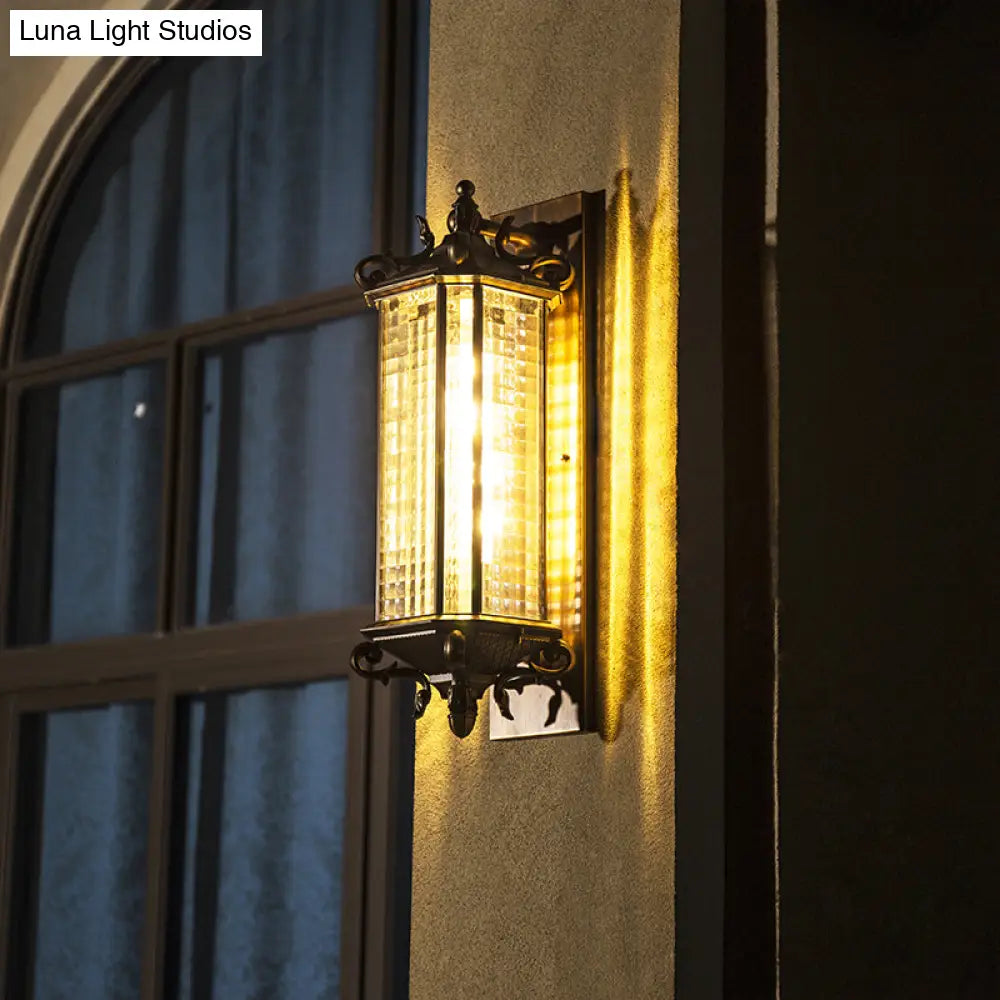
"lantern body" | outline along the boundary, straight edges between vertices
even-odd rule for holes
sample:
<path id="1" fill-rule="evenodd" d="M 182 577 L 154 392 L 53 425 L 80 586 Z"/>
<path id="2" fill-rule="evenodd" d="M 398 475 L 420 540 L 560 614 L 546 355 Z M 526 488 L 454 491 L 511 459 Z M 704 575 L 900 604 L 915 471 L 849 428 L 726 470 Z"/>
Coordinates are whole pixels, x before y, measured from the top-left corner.
<path id="1" fill-rule="evenodd" d="M 360 676 L 387 684 L 392 677 L 416 681 L 414 715 L 423 715 L 435 687 L 447 701 L 449 725 L 455 736 L 466 737 L 475 725 L 478 701 L 489 687 L 501 715 L 511 721 L 510 692 L 541 683 L 550 689 L 546 727 L 556 719 L 563 696 L 559 678 L 573 667 L 574 649 L 547 616 L 548 594 L 561 621 L 579 622 L 579 601 L 574 601 L 563 578 L 580 548 L 574 531 L 555 530 L 547 540 L 546 480 L 555 483 L 556 509 L 563 520 L 574 515 L 574 478 L 554 473 L 554 458 L 546 453 L 547 420 L 562 464 L 570 463 L 574 399 L 551 389 L 561 418 L 550 422 L 547 410 L 547 315 L 574 281 L 574 267 L 565 255 L 566 229 L 549 225 L 514 231 L 512 215 L 497 224 L 483 219 L 473 198 L 475 185 L 463 179 L 448 217 L 448 234 L 438 245 L 425 219 L 418 217 L 422 250 L 407 258 L 379 252 L 358 261 L 354 278 L 379 313 L 379 421 L 376 618 L 351 654 L 351 668 Z M 546 581 L 547 541 L 554 543 L 555 590 Z M 382 665 L 386 651 L 400 660 Z"/>
<path id="2" fill-rule="evenodd" d="M 380 365 L 378 562 L 376 604 L 378 625 L 430 618 L 495 618 L 538 623 L 545 622 L 545 329 L 547 309 L 559 297 L 548 291 L 487 278 L 431 276 L 373 294 L 379 310 Z"/>

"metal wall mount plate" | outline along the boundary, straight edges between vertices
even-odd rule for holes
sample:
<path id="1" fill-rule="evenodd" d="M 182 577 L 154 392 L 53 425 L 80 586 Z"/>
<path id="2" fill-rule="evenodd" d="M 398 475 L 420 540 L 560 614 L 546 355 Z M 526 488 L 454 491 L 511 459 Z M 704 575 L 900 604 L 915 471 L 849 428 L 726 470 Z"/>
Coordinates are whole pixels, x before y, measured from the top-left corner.
<path id="1" fill-rule="evenodd" d="M 576 193 L 492 216 L 498 222 L 509 216 L 520 230 L 537 227 L 556 240 L 574 265 L 576 279 L 564 296 L 564 303 L 549 316 L 547 343 L 546 463 L 547 553 L 549 621 L 560 628 L 575 657 L 575 667 L 554 683 L 559 691 L 541 683 L 510 694 L 511 720 L 503 716 L 493 699 L 489 700 L 489 729 L 491 741 L 594 731 L 597 724 L 595 669 L 596 634 L 597 438 L 597 363 L 601 322 L 605 197 L 604 191 Z"/>

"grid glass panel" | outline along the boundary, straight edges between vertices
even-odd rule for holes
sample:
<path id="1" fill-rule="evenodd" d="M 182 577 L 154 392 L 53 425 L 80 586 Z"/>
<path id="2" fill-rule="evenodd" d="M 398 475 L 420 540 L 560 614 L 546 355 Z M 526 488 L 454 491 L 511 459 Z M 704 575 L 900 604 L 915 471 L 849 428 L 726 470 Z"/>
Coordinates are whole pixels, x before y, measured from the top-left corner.
<path id="1" fill-rule="evenodd" d="M 473 446 L 479 417 L 474 396 L 475 359 L 473 350 L 474 304 L 472 286 L 449 286 L 447 301 L 447 336 L 445 390 L 444 501 L 444 612 L 452 614 L 470 613 L 472 609 L 473 469 Z"/>
<path id="2" fill-rule="evenodd" d="M 536 298 L 486 286 L 483 290 L 484 311 L 482 429 L 482 537 L 483 613 L 541 620 L 544 616 L 543 585 L 544 577 L 543 504 L 544 372 L 543 368 L 544 302 Z"/>
<path id="3" fill-rule="evenodd" d="M 436 285 L 388 297 L 379 302 L 381 351 L 379 520 L 377 618 L 382 621 L 433 614 L 435 597 L 435 438 L 436 416 Z"/>

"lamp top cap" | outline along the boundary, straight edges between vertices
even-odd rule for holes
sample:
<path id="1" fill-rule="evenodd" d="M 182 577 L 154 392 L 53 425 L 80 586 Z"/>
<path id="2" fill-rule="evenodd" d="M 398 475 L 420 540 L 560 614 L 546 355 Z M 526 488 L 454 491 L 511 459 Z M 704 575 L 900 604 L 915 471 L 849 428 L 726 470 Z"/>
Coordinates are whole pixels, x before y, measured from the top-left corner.
<path id="1" fill-rule="evenodd" d="M 523 285 L 526 290 L 551 298 L 572 285 L 574 270 L 562 247 L 536 227 L 528 226 L 515 229 L 512 215 L 497 223 L 483 219 L 473 198 L 476 188 L 472 180 L 462 179 L 455 186 L 456 196 L 447 219 L 448 233 L 438 245 L 425 217 L 417 216 L 419 237 L 424 249 L 412 256 L 398 257 L 389 252 L 375 254 L 361 260 L 355 268 L 355 281 L 364 292 L 373 293 L 405 281 L 438 275 L 494 278 Z"/>

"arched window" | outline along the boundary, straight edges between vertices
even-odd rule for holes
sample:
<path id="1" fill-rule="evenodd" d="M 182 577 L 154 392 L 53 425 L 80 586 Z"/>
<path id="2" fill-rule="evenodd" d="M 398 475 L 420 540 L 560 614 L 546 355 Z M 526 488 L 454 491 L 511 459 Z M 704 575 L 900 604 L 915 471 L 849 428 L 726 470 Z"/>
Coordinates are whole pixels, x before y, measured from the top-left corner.
<path id="1" fill-rule="evenodd" d="M 353 262 L 372 248 L 399 244 L 423 186 L 427 5 L 406 0 L 264 0 L 263 58 L 171 59 L 152 65 L 88 145 L 86 156 L 36 229 L 17 280 L 14 308 L 5 329 L 2 543 L 0 574 L 0 887 L 4 997 L 35 1000 L 312 998 L 405 996 L 413 730 L 401 697 L 349 678 L 348 653 L 372 613 L 375 498 L 375 345 L 373 321 L 351 281 Z"/>

